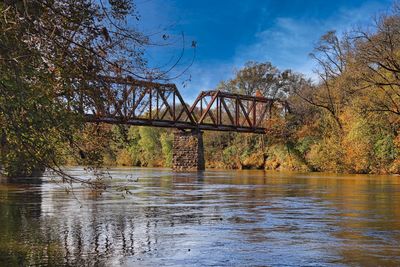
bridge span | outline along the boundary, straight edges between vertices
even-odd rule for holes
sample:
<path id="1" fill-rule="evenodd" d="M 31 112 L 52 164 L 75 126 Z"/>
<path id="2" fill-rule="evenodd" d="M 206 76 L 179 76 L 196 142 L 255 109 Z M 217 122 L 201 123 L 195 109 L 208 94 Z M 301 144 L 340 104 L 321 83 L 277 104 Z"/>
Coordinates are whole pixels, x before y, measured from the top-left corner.
<path id="1" fill-rule="evenodd" d="M 206 130 L 243 132 L 263 134 L 267 131 L 271 121 L 275 119 L 284 117 L 289 111 L 287 102 L 277 99 L 260 96 L 251 96 L 217 90 L 207 91 L 202 90 L 191 106 L 185 102 L 175 84 L 167 84 L 138 80 L 131 78 L 101 77 L 99 84 L 100 89 L 85 97 L 81 102 L 80 111 L 84 113 L 86 122 L 119 124 L 175 128 L 182 131 L 175 132 L 173 151 L 173 165 L 176 170 L 204 169 L 204 151 L 201 132 Z"/>

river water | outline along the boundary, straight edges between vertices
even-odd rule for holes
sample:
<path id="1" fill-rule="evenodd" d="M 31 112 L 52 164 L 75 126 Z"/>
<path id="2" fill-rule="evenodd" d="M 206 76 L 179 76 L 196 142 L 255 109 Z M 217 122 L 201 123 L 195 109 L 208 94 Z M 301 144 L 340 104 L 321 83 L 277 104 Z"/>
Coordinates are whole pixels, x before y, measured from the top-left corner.
<path id="1" fill-rule="evenodd" d="M 115 192 L 98 195 L 79 185 L 75 185 L 74 193 L 69 193 L 46 177 L 40 180 L 24 180 L 17 182 L 7 182 L 3 180 L 0 184 L 0 266 L 48 265 L 53 266 L 275 266 L 400 266 L 400 178 L 392 176 L 335 175 L 263 172 L 259 171 L 208 171 L 201 173 L 174 173 L 166 169 L 112 169 L 111 174 L 115 183 L 128 182 L 133 194 L 124 198 Z M 82 177 L 86 175 L 82 169 L 70 169 L 71 173 Z"/>

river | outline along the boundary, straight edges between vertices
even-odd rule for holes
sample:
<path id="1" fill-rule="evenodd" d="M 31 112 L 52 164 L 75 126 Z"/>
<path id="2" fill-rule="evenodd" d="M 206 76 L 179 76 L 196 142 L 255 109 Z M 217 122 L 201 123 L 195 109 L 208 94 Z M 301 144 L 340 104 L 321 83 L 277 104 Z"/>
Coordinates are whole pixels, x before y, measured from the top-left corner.
<path id="1" fill-rule="evenodd" d="M 110 171 L 115 183 L 128 182 L 133 193 L 125 198 L 115 192 L 98 195 L 77 184 L 72 195 L 47 177 L 40 180 L 22 180 L 18 182 L 0 181 L 0 266 L 46 265 L 51 266 L 181 266 L 400 266 L 400 178 L 394 176 L 332 175 L 316 173 L 283 173 L 256 171 L 206 171 L 202 173 L 174 173 L 167 169 L 114 169 Z M 75 175 L 86 176 L 85 172 L 79 168 L 68 170 Z"/>

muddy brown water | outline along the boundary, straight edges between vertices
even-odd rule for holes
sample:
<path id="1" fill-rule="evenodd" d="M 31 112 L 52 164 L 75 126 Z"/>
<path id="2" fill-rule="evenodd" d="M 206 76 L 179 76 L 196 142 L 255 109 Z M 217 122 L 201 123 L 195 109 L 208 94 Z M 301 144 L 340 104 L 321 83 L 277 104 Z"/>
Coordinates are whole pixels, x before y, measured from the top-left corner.
<path id="1" fill-rule="evenodd" d="M 97 196 L 79 185 L 75 185 L 74 194 L 69 193 L 46 177 L 40 180 L 0 181 L 0 266 L 7 266 L 335 266 L 400 266 L 400 178 L 395 176 L 337 175 L 311 173 L 280 173 L 257 171 L 206 171 L 202 173 L 175 173 L 166 169 L 112 169 L 111 173 L 115 183 L 127 182 L 131 187 L 132 195 L 124 198 L 114 192 Z M 85 172 L 78 168 L 69 171 L 84 178 Z"/>

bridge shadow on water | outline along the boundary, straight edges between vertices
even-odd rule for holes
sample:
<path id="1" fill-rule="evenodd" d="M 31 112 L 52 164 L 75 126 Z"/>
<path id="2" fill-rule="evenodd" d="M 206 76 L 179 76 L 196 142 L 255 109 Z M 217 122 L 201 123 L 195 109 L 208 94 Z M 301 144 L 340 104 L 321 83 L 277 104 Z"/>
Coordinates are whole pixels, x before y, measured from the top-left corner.
<path id="1" fill-rule="evenodd" d="M 308 265 L 370 265 L 391 266 L 400 264 L 400 177 L 342 176 L 315 174 L 283 174 L 254 171 L 215 171 L 176 173 L 163 169 L 112 169 L 111 174 L 119 181 L 130 178 L 133 196 L 124 198 L 116 194 L 105 194 L 99 196 L 77 185 L 74 196 L 48 180 L 1 181 L 0 187 L 0 262 L 7 266 L 45 265 L 56 266 L 88 266 L 221 265 L 284 265 L 289 266 Z M 73 169 L 72 173 L 85 175 L 80 169 Z"/>

